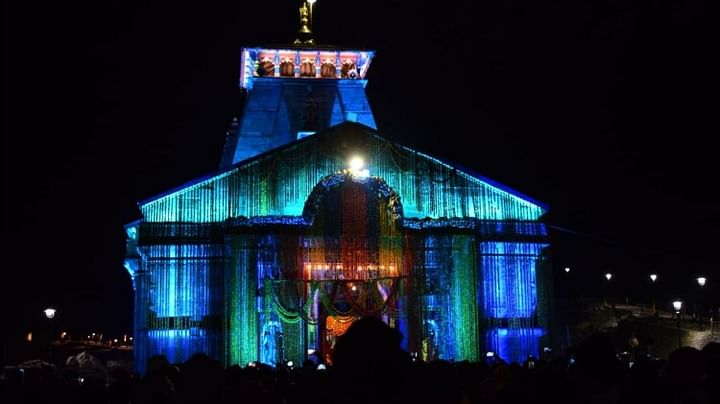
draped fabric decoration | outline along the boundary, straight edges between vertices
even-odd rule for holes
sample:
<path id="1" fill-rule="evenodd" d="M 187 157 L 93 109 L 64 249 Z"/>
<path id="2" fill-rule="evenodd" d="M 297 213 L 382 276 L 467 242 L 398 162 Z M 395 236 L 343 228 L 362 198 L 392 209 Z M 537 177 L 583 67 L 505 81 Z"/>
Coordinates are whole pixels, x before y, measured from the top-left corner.
<path id="1" fill-rule="evenodd" d="M 402 210 L 398 196 L 381 180 L 356 178 L 345 171 L 321 179 L 309 197 L 304 210 L 305 221 L 312 224 L 303 235 L 278 235 L 257 244 L 261 251 L 258 266 L 263 268 L 258 273 L 264 292 L 262 299 L 266 311 L 278 319 L 283 340 L 279 351 L 284 357 L 273 356 L 274 345 L 264 342 L 261 346 L 261 358 L 278 360 L 302 360 L 302 351 L 297 343 L 305 337 L 308 347 L 318 347 L 322 332 L 338 336 L 337 329 L 327 328 L 328 324 L 348 324 L 360 317 L 373 315 L 396 320 L 404 314 L 404 307 L 398 303 L 397 295 L 407 271 L 402 252 L 403 241 L 398 225 Z M 275 320 L 268 319 L 266 325 Z"/>
<path id="2" fill-rule="evenodd" d="M 506 360 L 521 361 L 529 354 L 537 355 L 539 345 L 550 329 L 550 282 L 546 249 L 547 230 L 540 219 L 546 208 L 491 181 L 382 138 L 369 128 L 352 124 L 333 136 L 323 131 L 140 204 L 144 219 L 128 226 L 128 253 L 125 264 L 135 287 L 135 357 L 137 370 L 142 370 L 151 354 L 165 354 L 172 362 L 181 362 L 201 351 L 229 365 L 260 361 L 273 365 L 289 359 L 300 364 L 312 351 L 324 356 L 331 353 L 334 339 L 360 317 L 377 316 L 404 335 L 403 347 L 426 360 L 479 360 L 483 351 L 493 350 Z M 364 155 L 371 176 L 359 175 L 344 168 L 349 154 Z"/>
<path id="3" fill-rule="evenodd" d="M 279 318 L 286 323 L 296 323 L 301 321 L 313 325 L 318 324 L 319 318 L 312 314 L 317 312 L 319 302 L 324 310 L 338 321 L 343 322 L 353 321 L 357 318 L 368 316 L 380 316 L 387 313 L 396 318 L 402 311 L 395 305 L 401 279 L 397 278 L 390 279 L 377 279 L 363 282 L 341 281 L 319 281 L 265 280 L 266 298 Z M 315 300 L 313 296 L 319 296 L 319 301 Z M 346 309 L 340 308 L 340 302 Z"/>
<path id="4" fill-rule="evenodd" d="M 297 323 L 303 320 L 308 324 L 316 325 L 319 319 L 311 317 L 311 308 L 314 301 L 312 288 L 309 292 L 306 288 L 313 285 L 304 282 L 282 281 L 273 281 L 266 278 L 265 283 L 266 298 L 270 303 L 281 320 L 285 323 L 292 324 Z"/>
<path id="5" fill-rule="evenodd" d="M 352 323 L 352 321 L 341 321 L 332 317 L 328 317 L 327 322 L 326 328 L 334 337 L 340 336 L 346 332 L 349 327 Z"/>

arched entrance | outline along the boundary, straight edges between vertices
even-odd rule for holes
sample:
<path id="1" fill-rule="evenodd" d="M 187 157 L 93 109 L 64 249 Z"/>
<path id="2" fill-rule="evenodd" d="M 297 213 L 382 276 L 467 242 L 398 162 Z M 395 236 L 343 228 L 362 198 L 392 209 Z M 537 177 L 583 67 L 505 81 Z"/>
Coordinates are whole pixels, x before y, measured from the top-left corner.
<path id="1" fill-rule="evenodd" d="M 307 355 L 314 353 L 323 360 L 332 350 L 336 340 L 355 319 L 366 316 L 378 316 L 392 327 L 403 328 L 406 320 L 403 315 L 405 283 L 410 266 L 401 229 L 402 207 L 396 193 L 380 178 L 360 177 L 344 172 L 325 177 L 316 186 L 306 201 L 303 217 L 309 225 L 305 233 L 299 236 L 294 250 L 283 248 L 279 258 L 281 269 L 277 278 L 264 280 L 268 299 L 286 328 L 299 323 L 302 329 L 302 347 L 287 347 L 292 342 L 285 336 L 286 351 L 301 351 Z"/>

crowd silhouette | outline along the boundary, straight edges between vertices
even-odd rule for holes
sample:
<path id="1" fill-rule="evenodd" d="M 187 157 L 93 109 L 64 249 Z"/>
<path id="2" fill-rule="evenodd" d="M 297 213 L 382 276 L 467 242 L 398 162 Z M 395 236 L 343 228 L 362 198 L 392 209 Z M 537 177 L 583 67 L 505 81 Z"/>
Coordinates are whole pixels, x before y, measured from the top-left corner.
<path id="1" fill-rule="evenodd" d="M 0 403 L 71 403 L 196 404 L 265 403 L 269 404 L 420 403 L 461 404 L 472 403 L 528 403 L 537 402 L 560 403 L 720 403 L 720 343 L 710 343 L 701 350 L 685 347 L 672 352 L 666 361 L 637 353 L 630 361 L 616 354 L 608 335 L 594 334 L 566 353 L 530 359 L 523 363 L 506 363 L 500 359 L 493 362 L 453 362 L 438 360 L 426 363 L 413 360 L 401 347 L 401 334 L 376 318 L 368 317 L 356 321 L 338 341 L 332 356 L 333 365 L 321 371 L 310 359 L 297 368 L 273 367 L 261 364 L 246 367 L 232 366 L 225 369 L 216 361 L 199 352 L 182 364 L 172 364 L 162 355 L 151 357 L 145 375 L 138 375 L 120 367 L 80 377 L 77 370 L 69 368 L 6 369 L 1 380 Z"/>

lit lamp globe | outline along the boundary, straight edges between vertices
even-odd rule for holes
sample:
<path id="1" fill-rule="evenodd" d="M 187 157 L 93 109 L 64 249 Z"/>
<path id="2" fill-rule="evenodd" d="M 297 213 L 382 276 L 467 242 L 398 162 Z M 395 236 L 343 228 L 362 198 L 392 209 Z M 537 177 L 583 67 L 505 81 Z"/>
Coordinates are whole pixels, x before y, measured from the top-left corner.
<path id="1" fill-rule="evenodd" d="M 355 157 L 351 158 L 349 163 L 350 169 L 354 171 L 358 171 L 362 169 L 364 165 L 363 159 L 359 157 Z"/>
<path id="2" fill-rule="evenodd" d="M 652 274 L 649 276 L 651 281 L 654 282 L 657 280 L 658 276 L 657 274 Z"/>
<path id="3" fill-rule="evenodd" d="M 701 287 L 705 286 L 707 279 L 704 277 L 699 277 L 695 279 L 700 287 Z"/>
<path id="4" fill-rule="evenodd" d="M 611 280 L 613 275 L 610 273 L 606 273 L 605 276 L 605 278 L 609 281 Z"/>
<path id="5" fill-rule="evenodd" d="M 364 160 L 360 157 L 352 157 L 349 162 L 349 167 L 350 171 L 354 176 L 361 177 L 365 178 L 369 176 L 369 171 L 365 166 Z"/>
<path id="6" fill-rule="evenodd" d="M 569 268 L 571 267 L 565 267 L 564 270 L 566 273 L 569 273 L 571 269 Z"/>
<path id="7" fill-rule="evenodd" d="M 679 300 L 677 300 L 672 302 L 673 308 L 677 314 L 679 314 L 682 308 L 683 302 Z"/>
<path id="8" fill-rule="evenodd" d="M 56 313 L 56 309 L 52 308 L 46 308 L 43 312 L 46 317 L 46 318 L 51 319 L 55 317 Z"/>

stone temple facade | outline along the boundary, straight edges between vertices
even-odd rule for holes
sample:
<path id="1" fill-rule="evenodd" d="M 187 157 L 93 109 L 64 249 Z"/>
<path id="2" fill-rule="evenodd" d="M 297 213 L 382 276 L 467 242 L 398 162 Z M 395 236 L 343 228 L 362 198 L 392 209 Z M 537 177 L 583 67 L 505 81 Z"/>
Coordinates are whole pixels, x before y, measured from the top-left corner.
<path id="1" fill-rule="evenodd" d="M 520 361 L 537 352 L 549 339 L 549 310 L 550 272 L 546 226 L 542 220 L 547 206 L 472 171 L 390 140 L 378 132 L 365 91 L 366 75 L 375 53 L 371 51 L 302 44 L 243 48 L 239 85 L 247 92 L 243 114 L 230 128 L 219 170 L 139 203 L 141 219 L 127 225 L 127 267 L 135 289 L 134 335 L 136 367 L 141 371 L 150 355 L 164 354 L 173 362 L 181 362 L 201 351 L 228 365 L 259 361 L 270 364 L 314 358 L 321 362 L 330 354 L 337 339 L 357 317 L 376 316 L 402 332 L 404 347 L 419 359 L 479 360 L 489 350 L 508 360 Z"/>

